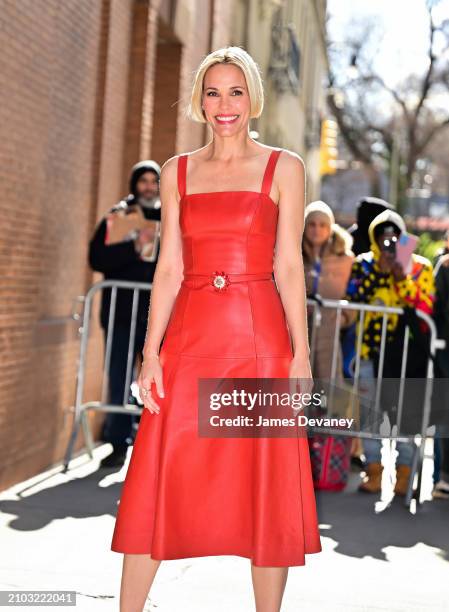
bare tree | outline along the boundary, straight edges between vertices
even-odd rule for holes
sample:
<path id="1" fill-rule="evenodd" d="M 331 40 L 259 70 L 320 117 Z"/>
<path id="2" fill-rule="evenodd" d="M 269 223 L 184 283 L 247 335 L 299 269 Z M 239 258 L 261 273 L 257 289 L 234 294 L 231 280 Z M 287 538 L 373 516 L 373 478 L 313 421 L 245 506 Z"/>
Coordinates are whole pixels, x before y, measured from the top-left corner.
<path id="1" fill-rule="evenodd" d="M 353 157 L 364 164 L 371 176 L 373 194 L 378 195 L 379 188 L 377 166 L 391 166 L 393 162 L 401 172 L 392 173 L 393 180 L 398 182 L 398 207 L 403 208 L 405 191 L 411 184 L 417 160 L 427 152 L 436 135 L 449 125 L 449 19 L 437 24 L 434 14 L 438 1 L 428 0 L 427 5 L 429 39 L 425 74 L 409 74 L 393 89 L 375 67 L 376 48 L 380 41 L 378 24 L 371 20 L 361 24 L 353 21 L 342 45 L 328 41 L 329 63 L 329 86 L 327 100 L 330 109 L 337 121 L 346 146 Z M 444 104 L 438 105 L 439 98 L 446 100 Z"/>

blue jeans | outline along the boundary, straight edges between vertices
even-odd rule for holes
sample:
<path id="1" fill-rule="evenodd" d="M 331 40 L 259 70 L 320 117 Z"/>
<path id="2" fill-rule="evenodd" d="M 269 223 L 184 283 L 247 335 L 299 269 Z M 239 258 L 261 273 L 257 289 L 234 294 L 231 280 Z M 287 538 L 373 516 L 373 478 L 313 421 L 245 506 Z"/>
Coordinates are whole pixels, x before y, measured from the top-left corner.
<path id="1" fill-rule="evenodd" d="M 112 339 L 109 373 L 109 403 L 122 406 L 125 390 L 127 357 L 130 332 L 129 326 L 115 324 Z M 136 419 L 134 415 L 115 413 L 106 413 L 101 437 L 103 441 L 111 443 L 115 451 L 126 451 L 127 447 L 133 442 L 133 425 Z M 136 327 L 136 333 L 132 363 L 134 367 L 138 353 L 142 353 L 146 331 L 141 325 Z M 107 333 L 104 329 L 106 344 Z"/>
<path id="2" fill-rule="evenodd" d="M 376 389 L 376 380 L 375 376 L 374 365 L 371 360 L 361 359 L 360 362 L 359 387 L 361 402 L 362 417 L 367 416 L 368 406 L 363 400 L 365 398 L 370 399 L 369 410 L 373 410 L 372 403 L 375 397 Z M 382 439 L 367 438 L 363 438 L 362 442 L 366 463 L 381 462 Z M 411 465 L 416 446 L 415 442 L 408 442 L 396 441 L 396 450 L 399 452 L 396 460 L 396 465 Z M 381 414 L 373 415 L 380 420 Z"/>

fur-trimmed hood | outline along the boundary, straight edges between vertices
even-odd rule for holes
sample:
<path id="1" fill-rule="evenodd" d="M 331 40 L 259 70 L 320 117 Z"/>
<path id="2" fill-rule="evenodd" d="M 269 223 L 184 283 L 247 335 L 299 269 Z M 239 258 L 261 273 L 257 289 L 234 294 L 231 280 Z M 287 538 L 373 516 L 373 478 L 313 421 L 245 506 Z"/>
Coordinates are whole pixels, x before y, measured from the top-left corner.
<path id="1" fill-rule="evenodd" d="M 406 226 L 404 221 L 400 215 L 397 212 L 387 209 L 375 217 L 368 227 L 368 232 L 370 243 L 370 248 L 376 259 L 380 256 L 380 250 L 375 238 L 375 230 L 378 225 L 385 223 L 390 223 L 398 228 L 401 233 L 406 233 Z"/>

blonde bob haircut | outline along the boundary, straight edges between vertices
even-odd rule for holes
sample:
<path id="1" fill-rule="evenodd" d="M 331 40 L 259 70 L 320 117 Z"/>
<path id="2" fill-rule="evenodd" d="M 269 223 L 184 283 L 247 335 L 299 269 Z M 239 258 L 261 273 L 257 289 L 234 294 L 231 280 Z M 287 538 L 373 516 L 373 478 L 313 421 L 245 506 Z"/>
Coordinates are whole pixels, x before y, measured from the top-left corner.
<path id="1" fill-rule="evenodd" d="M 241 69 L 245 78 L 250 100 L 250 118 L 256 118 L 260 116 L 262 112 L 264 103 L 264 96 L 262 80 L 260 69 L 254 59 L 242 47 L 234 46 L 229 46 L 213 51 L 204 58 L 196 71 L 189 104 L 186 113 L 187 117 L 195 121 L 203 123 L 207 123 L 202 106 L 202 99 L 204 87 L 204 78 L 206 73 L 209 68 L 217 64 L 233 64 Z"/>

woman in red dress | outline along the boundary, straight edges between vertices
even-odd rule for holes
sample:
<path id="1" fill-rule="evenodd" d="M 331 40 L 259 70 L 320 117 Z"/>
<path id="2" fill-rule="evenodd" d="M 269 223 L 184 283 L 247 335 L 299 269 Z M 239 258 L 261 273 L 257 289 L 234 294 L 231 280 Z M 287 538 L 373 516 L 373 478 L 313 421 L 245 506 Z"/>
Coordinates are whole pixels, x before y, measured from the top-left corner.
<path id="1" fill-rule="evenodd" d="M 209 54 L 198 67 L 188 111 L 193 120 L 207 122 L 211 130 L 210 143 L 188 154 L 172 157 L 164 164 L 161 174 L 161 249 L 153 283 L 143 365 L 138 382 L 144 406 L 119 504 L 111 549 L 124 554 L 120 600 L 122 612 L 141 611 L 161 560 L 217 555 L 235 555 L 250 558 L 255 601 L 257 612 L 279 612 L 290 566 L 305 565 L 305 554 L 321 551 L 307 437 L 206 437 L 198 435 L 198 379 L 269 378 L 311 380 L 306 317 L 305 286 L 301 247 L 304 220 L 305 168 L 298 154 L 257 143 L 249 136 L 249 120 L 262 114 L 263 88 L 258 66 L 247 52 L 238 47 L 228 47 Z"/>

